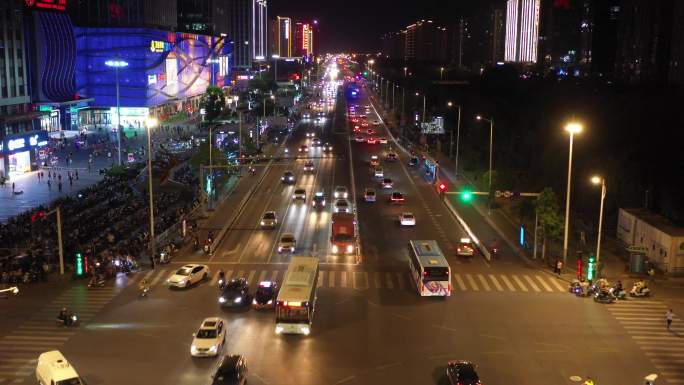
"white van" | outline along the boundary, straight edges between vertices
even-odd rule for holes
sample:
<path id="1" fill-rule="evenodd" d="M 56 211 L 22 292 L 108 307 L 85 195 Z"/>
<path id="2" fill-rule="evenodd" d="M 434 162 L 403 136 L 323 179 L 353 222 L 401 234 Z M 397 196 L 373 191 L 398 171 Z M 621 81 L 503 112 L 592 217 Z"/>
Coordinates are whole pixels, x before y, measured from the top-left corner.
<path id="1" fill-rule="evenodd" d="M 36 379 L 40 385 L 82 385 L 83 383 L 75 370 L 62 354 L 61 352 L 55 350 L 42 353 L 38 359 L 36 369 Z"/>

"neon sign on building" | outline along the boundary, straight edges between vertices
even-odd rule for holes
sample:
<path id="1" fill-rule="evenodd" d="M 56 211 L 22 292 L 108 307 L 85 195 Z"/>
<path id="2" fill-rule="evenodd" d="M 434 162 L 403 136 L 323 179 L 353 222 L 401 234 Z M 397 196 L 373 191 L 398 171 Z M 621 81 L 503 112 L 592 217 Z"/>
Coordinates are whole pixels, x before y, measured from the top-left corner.
<path id="1" fill-rule="evenodd" d="M 30 8 L 36 8 L 41 9 L 61 11 L 65 11 L 67 6 L 67 0 L 25 0 L 25 5 Z"/>

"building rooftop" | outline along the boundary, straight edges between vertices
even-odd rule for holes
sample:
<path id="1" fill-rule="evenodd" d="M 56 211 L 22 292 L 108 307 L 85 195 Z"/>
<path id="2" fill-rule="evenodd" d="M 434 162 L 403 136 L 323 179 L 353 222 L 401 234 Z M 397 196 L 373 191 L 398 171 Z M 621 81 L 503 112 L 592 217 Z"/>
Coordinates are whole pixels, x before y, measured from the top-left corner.
<path id="1" fill-rule="evenodd" d="M 684 237 L 684 227 L 675 224 L 666 218 L 651 211 L 645 208 L 624 208 L 622 209 L 661 231 L 673 237 Z"/>

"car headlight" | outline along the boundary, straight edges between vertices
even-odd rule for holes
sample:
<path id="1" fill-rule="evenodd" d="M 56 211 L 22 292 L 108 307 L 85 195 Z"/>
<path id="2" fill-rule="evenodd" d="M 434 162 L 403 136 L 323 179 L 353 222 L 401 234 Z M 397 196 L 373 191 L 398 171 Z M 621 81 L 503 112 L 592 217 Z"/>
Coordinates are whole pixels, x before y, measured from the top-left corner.
<path id="1" fill-rule="evenodd" d="M 224 302 L 225 304 L 226 300 L 222 295 L 220 298 L 219 296 L 219 303 L 223 304 Z"/>
<path id="2" fill-rule="evenodd" d="M 209 349 L 210 352 L 217 352 L 217 347 L 215 344 L 213 347 L 212 345 Z"/>
<path id="3" fill-rule="evenodd" d="M 289 179 L 291 181 L 295 180 L 294 179 L 294 177 L 290 176 Z"/>
<path id="4" fill-rule="evenodd" d="M 332 247 L 332 251 L 333 253 L 337 253 L 338 251 L 339 250 L 337 245 L 333 245 Z"/>
<path id="5" fill-rule="evenodd" d="M 191 354 L 196 354 L 198 351 L 196 347 L 195 346 L 191 346 Z"/>
<path id="6" fill-rule="evenodd" d="M 267 304 L 270 305 L 273 303 L 273 300 L 268 300 Z"/>
<path id="7" fill-rule="evenodd" d="M 283 248 L 281 247 L 283 246 L 278 246 L 278 252 L 281 252 Z"/>
<path id="8" fill-rule="evenodd" d="M 265 224 L 264 220 L 263 222 L 262 220 L 260 223 L 261 226 L 264 226 Z"/>
<path id="9" fill-rule="evenodd" d="M 235 304 L 236 303 L 240 303 L 242 302 L 242 298 L 240 297 L 238 297 L 234 299 Z"/>
<path id="10" fill-rule="evenodd" d="M 275 330 L 276 335 L 277 334 L 281 334 L 283 331 L 283 327 L 279 326 L 277 326 Z"/>
<path id="11" fill-rule="evenodd" d="M 310 328 L 306 327 L 302 328 L 302 331 L 304 335 L 309 335 L 310 333 Z"/>
<path id="12" fill-rule="evenodd" d="M 345 191 L 344 196 L 345 199 L 348 198 L 348 192 L 347 194 Z"/>
<path id="13" fill-rule="evenodd" d="M 253 305 L 257 305 L 257 303 L 256 299 L 253 299 L 252 303 Z"/>
<path id="14" fill-rule="evenodd" d="M 348 245 L 346 249 L 347 254 L 348 253 L 352 253 L 353 251 L 353 247 L 352 245 Z"/>
<path id="15" fill-rule="evenodd" d="M 292 197 L 294 200 L 296 197 L 296 195 L 293 194 Z"/>

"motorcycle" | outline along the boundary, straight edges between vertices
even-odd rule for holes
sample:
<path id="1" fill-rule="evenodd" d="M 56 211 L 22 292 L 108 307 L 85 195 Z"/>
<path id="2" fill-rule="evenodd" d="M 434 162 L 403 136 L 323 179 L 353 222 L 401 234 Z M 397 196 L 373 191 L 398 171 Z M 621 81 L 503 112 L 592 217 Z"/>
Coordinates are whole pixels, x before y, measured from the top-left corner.
<path id="1" fill-rule="evenodd" d="M 250 167 L 249 172 L 250 170 L 250 172 L 253 177 L 256 173 L 256 169 L 254 167 Z"/>
<path id="2" fill-rule="evenodd" d="M 94 275 L 91 279 L 88 285 L 89 288 L 100 287 L 104 287 L 106 283 L 106 281 L 103 276 L 98 275 Z"/>
<path id="3" fill-rule="evenodd" d="M 56 322 L 57 326 L 73 327 L 77 327 L 79 323 L 79 319 L 78 319 L 77 315 L 76 315 L 72 313 L 68 313 L 64 318 L 58 317 L 56 318 Z"/>
<path id="4" fill-rule="evenodd" d="M 576 295 L 576 296 L 580 296 L 583 290 L 582 289 L 581 283 L 578 279 L 573 279 L 569 286 L 569 292 Z"/>
<path id="5" fill-rule="evenodd" d="M 170 255 L 165 251 L 161 251 L 159 257 L 159 263 L 162 264 L 166 264 L 170 262 Z"/>
<path id="6" fill-rule="evenodd" d="M 205 243 L 203 247 L 203 251 L 205 255 L 209 255 L 210 251 L 210 245 L 209 243 Z"/>
<path id="7" fill-rule="evenodd" d="M 226 284 L 226 282 L 224 278 L 220 278 L 218 281 L 218 289 L 221 291 L 225 288 Z"/>
<path id="8" fill-rule="evenodd" d="M 624 300 L 627 298 L 625 290 L 623 288 L 613 287 L 609 289 L 609 291 L 611 295 L 613 295 L 616 299 L 620 300 Z"/>
<path id="9" fill-rule="evenodd" d="M 648 297 L 650 294 L 650 289 L 645 285 L 647 284 L 643 281 L 639 281 L 635 282 L 629 294 L 630 296 L 635 297 Z"/>
<path id="10" fill-rule="evenodd" d="M 139 296 L 140 298 L 144 298 L 147 297 L 151 289 L 152 288 L 148 285 L 140 288 Z"/>
<path id="11" fill-rule="evenodd" d="M 608 304 L 615 302 L 616 298 L 609 291 L 605 290 L 601 290 L 596 292 L 593 296 L 594 301 L 596 302 Z"/>

